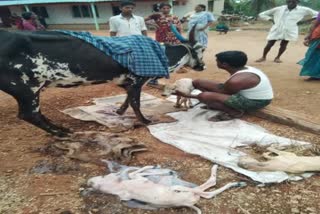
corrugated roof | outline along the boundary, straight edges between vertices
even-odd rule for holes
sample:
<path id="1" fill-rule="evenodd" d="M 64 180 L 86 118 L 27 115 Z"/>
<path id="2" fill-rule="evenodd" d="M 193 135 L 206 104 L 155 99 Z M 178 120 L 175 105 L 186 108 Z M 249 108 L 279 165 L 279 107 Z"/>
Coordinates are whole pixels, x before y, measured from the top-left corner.
<path id="1" fill-rule="evenodd" d="M 83 3 L 100 2 L 104 2 L 119 1 L 117 0 L 0 0 L 0 6 L 4 6 L 21 5 L 38 4 L 42 4 L 59 3 Z"/>

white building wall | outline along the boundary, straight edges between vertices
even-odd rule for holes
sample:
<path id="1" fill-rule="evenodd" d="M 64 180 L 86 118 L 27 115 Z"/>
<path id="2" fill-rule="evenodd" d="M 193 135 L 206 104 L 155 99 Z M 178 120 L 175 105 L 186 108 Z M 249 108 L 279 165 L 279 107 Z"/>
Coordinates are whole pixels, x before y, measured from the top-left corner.
<path id="1" fill-rule="evenodd" d="M 89 24 L 94 23 L 93 18 L 74 18 L 72 14 L 72 6 L 78 4 L 58 4 L 54 5 L 50 4 L 52 5 L 42 5 L 46 7 L 46 8 L 49 18 L 46 18 L 47 25 L 48 24 Z M 104 3 L 102 4 L 97 4 L 99 15 L 98 22 L 102 24 L 102 23 L 106 23 L 108 20 L 112 15 L 112 8 L 110 3 Z M 11 13 L 15 13 L 19 15 L 23 12 L 23 6 L 11 6 L 10 9 Z M 28 7 L 31 9 L 32 5 Z"/>
<path id="2" fill-rule="evenodd" d="M 49 16 L 46 20 L 47 24 L 89 24 L 93 23 L 93 18 L 74 18 L 72 14 L 72 6 L 80 4 L 52 4 L 50 5 L 40 5 L 46 7 Z M 101 24 L 106 24 L 112 15 L 113 17 L 112 3 L 100 3 L 96 4 L 99 14 L 98 22 Z M 152 14 L 152 5 L 158 2 L 156 1 L 150 1 L 146 2 L 136 2 L 136 7 L 134 11 L 135 14 L 144 17 Z M 23 6 L 11 6 L 10 9 L 11 13 L 15 13 L 19 15 L 23 12 Z M 31 5 L 28 7 L 31 9 Z"/>
<path id="3" fill-rule="evenodd" d="M 155 1 L 141 2 L 137 2 L 136 0 L 135 4 L 136 2 L 136 7 L 134 11 L 134 14 L 140 16 L 145 17 L 151 15 L 153 12 L 153 7 L 152 9 L 153 4 L 155 4 L 159 2 L 160 1 Z"/>
<path id="4" fill-rule="evenodd" d="M 49 17 L 46 20 L 48 24 L 88 24 L 93 23 L 93 18 L 77 18 L 73 17 L 72 12 L 72 6 L 78 4 L 68 4 L 64 5 L 50 5 L 46 6 Z M 97 6 L 99 14 L 98 22 L 101 23 L 106 23 L 108 19 L 112 16 L 112 8 L 110 3 L 106 3 L 104 4 L 97 4 Z"/>
<path id="5" fill-rule="evenodd" d="M 208 8 L 208 0 L 188 0 L 188 2 L 184 5 L 178 5 L 174 6 L 173 11 L 174 15 L 176 15 L 181 18 L 187 13 L 190 12 L 194 11 L 195 6 L 199 4 L 203 4 L 207 6 Z"/>
<path id="6" fill-rule="evenodd" d="M 11 14 L 15 13 L 20 16 L 23 11 L 23 6 L 9 6 L 9 7 Z"/>
<path id="7" fill-rule="evenodd" d="M 214 9 L 213 13 L 216 15 L 220 15 L 223 13 L 221 13 L 224 9 L 224 4 L 225 0 L 215 0 L 214 3 Z"/>
<path id="8" fill-rule="evenodd" d="M 72 5 L 78 5 L 76 4 L 51 4 L 47 5 L 41 5 L 46 7 L 49 17 L 45 20 L 49 24 L 94 24 L 93 18 L 74 18 L 72 15 Z M 190 0 L 184 5 L 175 5 L 173 9 L 174 14 L 181 18 L 187 13 L 193 11 L 196 5 L 201 4 L 208 6 L 208 0 Z M 96 4 L 99 14 L 98 22 L 101 24 L 107 23 L 110 17 L 113 16 L 112 8 L 112 4 L 120 4 L 118 3 L 100 3 Z M 160 1 L 141 1 L 143 2 L 136 1 L 136 6 L 134 14 L 144 17 L 152 14 L 152 5 Z M 224 0 L 214 0 L 214 14 L 220 15 L 223 8 Z M 19 15 L 23 12 L 23 6 L 10 6 L 11 13 L 15 13 Z M 28 7 L 31 9 L 31 5 Z"/>

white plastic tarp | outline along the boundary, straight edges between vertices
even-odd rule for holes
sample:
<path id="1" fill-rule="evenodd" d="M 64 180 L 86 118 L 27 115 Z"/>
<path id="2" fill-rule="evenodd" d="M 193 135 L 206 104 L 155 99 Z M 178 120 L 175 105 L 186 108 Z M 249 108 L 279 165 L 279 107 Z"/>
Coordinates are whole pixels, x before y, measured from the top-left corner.
<path id="1" fill-rule="evenodd" d="M 237 172 L 245 175 L 256 181 L 263 183 L 276 183 L 284 181 L 288 179 L 293 180 L 297 180 L 310 175 L 306 173 L 300 176 L 291 176 L 284 172 L 255 172 L 246 170 L 237 166 L 239 158 L 245 154 L 236 148 L 253 144 L 261 145 L 263 146 L 276 143 L 282 146 L 294 144 L 306 144 L 306 142 L 297 141 L 268 133 L 265 129 L 259 126 L 237 119 L 229 121 L 217 122 L 211 122 L 207 120 L 219 112 L 216 111 L 201 109 L 199 105 L 194 108 L 190 109 L 186 112 L 181 112 L 169 113 L 168 115 L 176 119 L 178 122 L 152 125 L 148 127 L 152 135 L 161 141 L 176 147 L 188 153 L 198 155 L 219 164 L 232 169 Z"/>
<path id="2" fill-rule="evenodd" d="M 296 180 L 311 174 L 306 174 L 299 176 L 291 176 L 284 172 L 254 172 L 243 169 L 237 166 L 239 157 L 245 155 L 236 147 L 247 146 L 251 144 L 266 145 L 276 143 L 281 145 L 302 144 L 306 144 L 306 142 L 297 141 L 271 134 L 261 127 L 241 120 L 236 120 L 221 122 L 209 122 L 207 119 L 218 113 L 214 111 L 201 109 L 199 105 L 185 112 L 185 111 L 171 113 L 167 114 L 178 121 L 171 123 L 164 123 L 148 126 L 152 135 L 161 141 L 176 147 L 188 153 L 195 154 L 219 164 L 232 169 L 237 172 L 245 175 L 256 181 L 263 183 L 270 183 L 281 182 L 288 179 L 292 180 Z M 136 117 L 130 109 L 123 115 L 117 115 L 115 111 L 125 99 L 125 95 L 118 96 L 94 99 L 95 105 L 79 107 L 65 110 L 63 112 L 75 118 L 87 121 L 95 121 L 111 128 L 121 126 L 129 129 L 133 124 Z M 141 101 L 142 112 L 148 116 L 168 112 L 172 112 L 174 103 L 171 103 L 166 100 L 160 99 L 148 94 L 143 94 Z M 173 96 L 168 100 L 175 101 L 175 97 Z M 198 101 L 193 100 L 195 104 Z"/>

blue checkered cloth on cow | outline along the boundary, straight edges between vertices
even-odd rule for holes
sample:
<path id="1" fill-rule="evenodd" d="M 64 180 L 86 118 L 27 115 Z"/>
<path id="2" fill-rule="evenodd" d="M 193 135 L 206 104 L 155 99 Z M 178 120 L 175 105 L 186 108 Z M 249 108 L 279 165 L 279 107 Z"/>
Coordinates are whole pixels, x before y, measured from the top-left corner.
<path id="1" fill-rule="evenodd" d="M 161 46 L 160 44 L 152 39 L 145 36 L 140 35 L 136 35 L 121 37 L 102 37 L 94 36 L 88 32 L 61 31 L 57 31 L 65 34 L 81 39 L 91 44 L 102 51 L 108 56 L 110 56 L 122 66 L 128 69 L 136 75 L 140 76 L 149 77 L 169 77 L 168 60 L 165 54 L 165 50 Z"/>

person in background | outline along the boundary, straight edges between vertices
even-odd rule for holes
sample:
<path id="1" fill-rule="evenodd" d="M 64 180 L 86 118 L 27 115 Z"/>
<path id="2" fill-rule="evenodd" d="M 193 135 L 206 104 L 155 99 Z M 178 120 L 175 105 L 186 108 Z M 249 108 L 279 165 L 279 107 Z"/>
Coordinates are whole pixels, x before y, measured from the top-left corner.
<path id="1" fill-rule="evenodd" d="M 270 21 L 274 24 L 273 25 L 269 33 L 267 38 L 268 42 L 263 51 L 263 56 L 255 62 L 262 62 L 266 61 L 267 55 L 276 42 L 276 41 L 280 40 L 280 46 L 278 54 L 274 60 L 277 63 L 281 63 L 280 57 L 284 53 L 287 48 L 289 41 L 296 41 L 298 38 L 299 29 L 298 28 L 298 22 L 302 20 L 306 16 L 311 16 L 316 17 L 318 12 L 309 8 L 298 5 L 300 1 L 298 0 L 286 0 L 287 5 L 277 7 L 259 14 L 259 17 L 265 20 Z"/>
<path id="2" fill-rule="evenodd" d="M 30 31 L 44 30 L 44 28 L 41 24 L 37 24 L 37 17 L 34 13 L 30 12 L 26 12 L 22 13 L 22 15 L 23 20 L 22 25 L 23 29 L 21 30 Z"/>
<path id="3" fill-rule="evenodd" d="M 133 11 L 135 7 L 135 3 L 130 1 L 123 1 L 120 6 L 121 10 L 121 12 L 119 15 L 111 17 L 109 21 L 110 29 L 110 36 L 120 36 L 139 35 L 143 35 L 147 36 L 147 29 L 143 17 L 137 16 L 133 14 Z"/>
<path id="4" fill-rule="evenodd" d="M 186 15 L 182 20 L 185 21 L 189 20 L 188 27 L 188 33 L 189 35 L 192 29 L 196 24 L 195 36 L 195 40 L 204 46 L 204 48 L 207 48 L 208 44 L 208 36 L 207 31 L 208 27 L 212 26 L 212 25 L 215 20 L 215 19 L 212 13 L 206 11 L 206 6 L 202 4 L 200 4 L 195 7 L 195 12 L 191 14 Z"/>
<path id="5" fill-rule="evenodd" d="M 219 20 L 218 18 L 218 24 L 216 26 L 216 31 L 220 32 L 218 33 L 220 34 L 222 33 L 227 34 L 229 30 L 229 29 L 228 25 L 220 18 Z"/>
<path id="6" fill-rule="evenodd" d="M 23 21 L 22 17 L 19 16 L 15 13 L 13 13 L 11 17 L 12 22 L 16 27 L 18 30 L 23 30 Z"/>
<path id="7" fill-rule="evenodd" d="M 151 15 L 145 18 L 145 20 L 148 25 L 148 21 L 153 20 L 157 29 L 156 30 L 156 41 L 165 43 L 174 44 L 179 44 L 180 42 L 172 31 L 170 26 L 173 25 L 177 28 L 178 31 L 181 35 L 182 28 L 181 23 L 178 17 L 174 15 L 170 14 L 170 13 L 172 6 L 168 3 L 160 3 L 162 4 L 159 4 L 160 15 L 159 13 Z"/>
<path id="8" fill-rule="evenodd" d="M 222 111 L 213 117 L 209 118 L 209 121 L 223 121 L 242 117 L 245 112 L 255 111 L 264 107 L 270 104 L 273 98 L 273 91 L 269 78 L 260 70 L 250 66 L 246 66 L 247 60 L 247 55 L 241 51 L 227 51 L 216 54 L 216 60 L 218 68 L 225 70 L 231 75 L 228 80 L 223 83 L 219 83 L 211 80 L 203 79 L 194 80 L 193 83 L 194 88 L 203 92 L 197 95 L 187 95 L 177 91 L 176 94 L 185 97 L 197 99 L 206 105 L 205 108 Z"/>
<path id="9" fill-rule="evenodd" d="M 298 63 L 303 66 L 300 73 L 300 76 L 309 76 L 308 81 L 315 80 L 320 80 L 320 12 L 319 12 L 316 20 L 310 29 L 310 31 L 306 37 L 305 38 L 304 44 L 309 47 L 305 55 L 305 58 Z"/>

